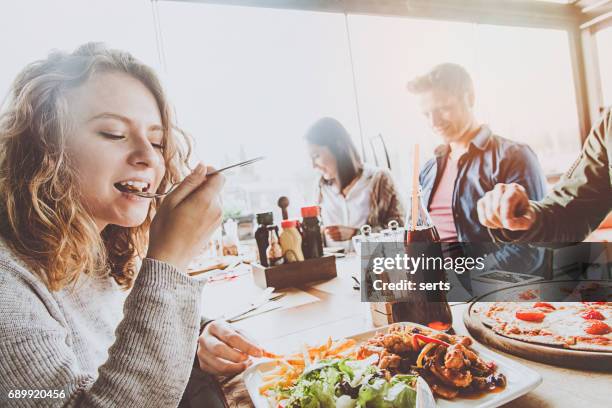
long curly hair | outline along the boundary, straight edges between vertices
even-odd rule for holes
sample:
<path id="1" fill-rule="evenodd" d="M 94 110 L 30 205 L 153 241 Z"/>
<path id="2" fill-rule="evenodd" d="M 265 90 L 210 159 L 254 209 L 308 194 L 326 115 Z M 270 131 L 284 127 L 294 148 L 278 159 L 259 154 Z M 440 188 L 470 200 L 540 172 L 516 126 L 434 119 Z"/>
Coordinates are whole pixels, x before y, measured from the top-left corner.
<path id="1" fill-rule="evenodd" d="M 59 290 L 76 281 L 81 273 L 103 276 L 111 275 L 121 287 L 130 288 L 135 278 L 137 261 L 146 251 L 149 227 L 161 199 L 152 200 L 146 219 L 140 226 L 131 228 L 109 224 L 100 234 L 92 217 L 84 208 L 77 175 L 67 154 L 66 141 L 73 127 L 66 92 L 83 84 L 96 73 L 107 72 L 125 73 L 141 81 L 153 95 L 158 105 L 164 130 L 163 155 L 166 169 L 158 190 L 163 192 L 186 174 L 191 145 L 189 137 L 174 124 L 171 109 L 159 80 L 153 70 L 126 52 L 107 48 L 101 43 L 86 43 L 71 53 L 54 51 L 45 59 L 34 62 L 25 67 L 14 81 L 0 116 L 0 233 L 7 243 L 44 282 L 50 290 Z"/>

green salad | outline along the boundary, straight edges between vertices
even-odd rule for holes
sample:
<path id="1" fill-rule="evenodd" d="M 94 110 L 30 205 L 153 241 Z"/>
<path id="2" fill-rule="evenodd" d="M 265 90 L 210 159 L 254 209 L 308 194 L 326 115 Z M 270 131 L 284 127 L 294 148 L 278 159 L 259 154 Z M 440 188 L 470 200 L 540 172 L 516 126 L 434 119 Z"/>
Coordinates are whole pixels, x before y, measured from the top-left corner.
<path id="1" fill-rule="evenodd" d="M 411 375 L 395 375 L 388 380 L 382 370 L 372 364 L 372 359 L 358 360 L 345 358 L 339 359 L 322 360 L 307 367 L 293 385 L 287 388 L 278 387 L 272 391 L 274 407 L 297 408 L 392 408 L 399 407 L 406 408 L 415 407 L 416 397 L 415 385 L 417 376 Z"/>

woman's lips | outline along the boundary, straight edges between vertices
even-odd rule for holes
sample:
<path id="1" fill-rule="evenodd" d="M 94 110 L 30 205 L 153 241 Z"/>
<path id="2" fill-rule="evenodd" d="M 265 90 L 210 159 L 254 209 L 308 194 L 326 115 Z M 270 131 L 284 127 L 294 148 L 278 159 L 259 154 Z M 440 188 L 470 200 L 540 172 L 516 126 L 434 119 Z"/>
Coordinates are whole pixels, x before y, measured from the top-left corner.
<path id="1" fill-rule="evenodd" d="M 140 203 L 143 202 L 147 202 L 152 199 L 151 198 L 141 197 L 135 194 L 131 193 L 120 192 L 122 197 L 128 200 L 136 203 L 136 202 Z"/>

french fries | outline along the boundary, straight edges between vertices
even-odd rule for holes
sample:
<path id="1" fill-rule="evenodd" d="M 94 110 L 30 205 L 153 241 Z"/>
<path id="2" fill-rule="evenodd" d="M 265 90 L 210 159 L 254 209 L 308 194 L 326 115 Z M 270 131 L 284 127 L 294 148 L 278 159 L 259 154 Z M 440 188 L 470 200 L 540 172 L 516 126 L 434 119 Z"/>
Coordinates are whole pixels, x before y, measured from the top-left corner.
<path id="1" fill-rule="evenodd" d="M 262 356 L 268 358 L 280 358 L 281 356 L 275 354 L 264 350 Z"/>
<path id="2" fill-rule="evenodd" d="M 275 359 L 275 365 L 273 369 L 262 374 L 263 382 L 259 389 L 260 395 L 267 395 L 271 390 L 281 386 L 282 388 L 293 386 L 306 367 L 321 360 L 337 358 L 354 358 L 356 354 L 356 341 L 352 339 L 337 341 L 333 341 L 330 336 L 326 342 L 318 346 L 310 347 L 304 345 L 299 353 L 282 356 L 267 352 L 264 353 L 264 357 Z"/>

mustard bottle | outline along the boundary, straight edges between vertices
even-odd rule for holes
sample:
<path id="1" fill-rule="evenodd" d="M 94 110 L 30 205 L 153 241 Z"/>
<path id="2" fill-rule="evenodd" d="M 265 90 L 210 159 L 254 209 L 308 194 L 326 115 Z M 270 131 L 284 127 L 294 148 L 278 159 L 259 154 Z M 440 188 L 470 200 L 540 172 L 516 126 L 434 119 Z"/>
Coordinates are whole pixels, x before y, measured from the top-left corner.
<path id="1" fill-rule="evenodd" d="M 279 242 L 282 248 L 285 261 L 289 263 L 303 261 L 304 257 L 302 249 L 302 239 L 301 235 L 297 229 L 297 220 L 283 220 L 281 224 L 282 228 L 282 231 L 279 238 Z"/>

